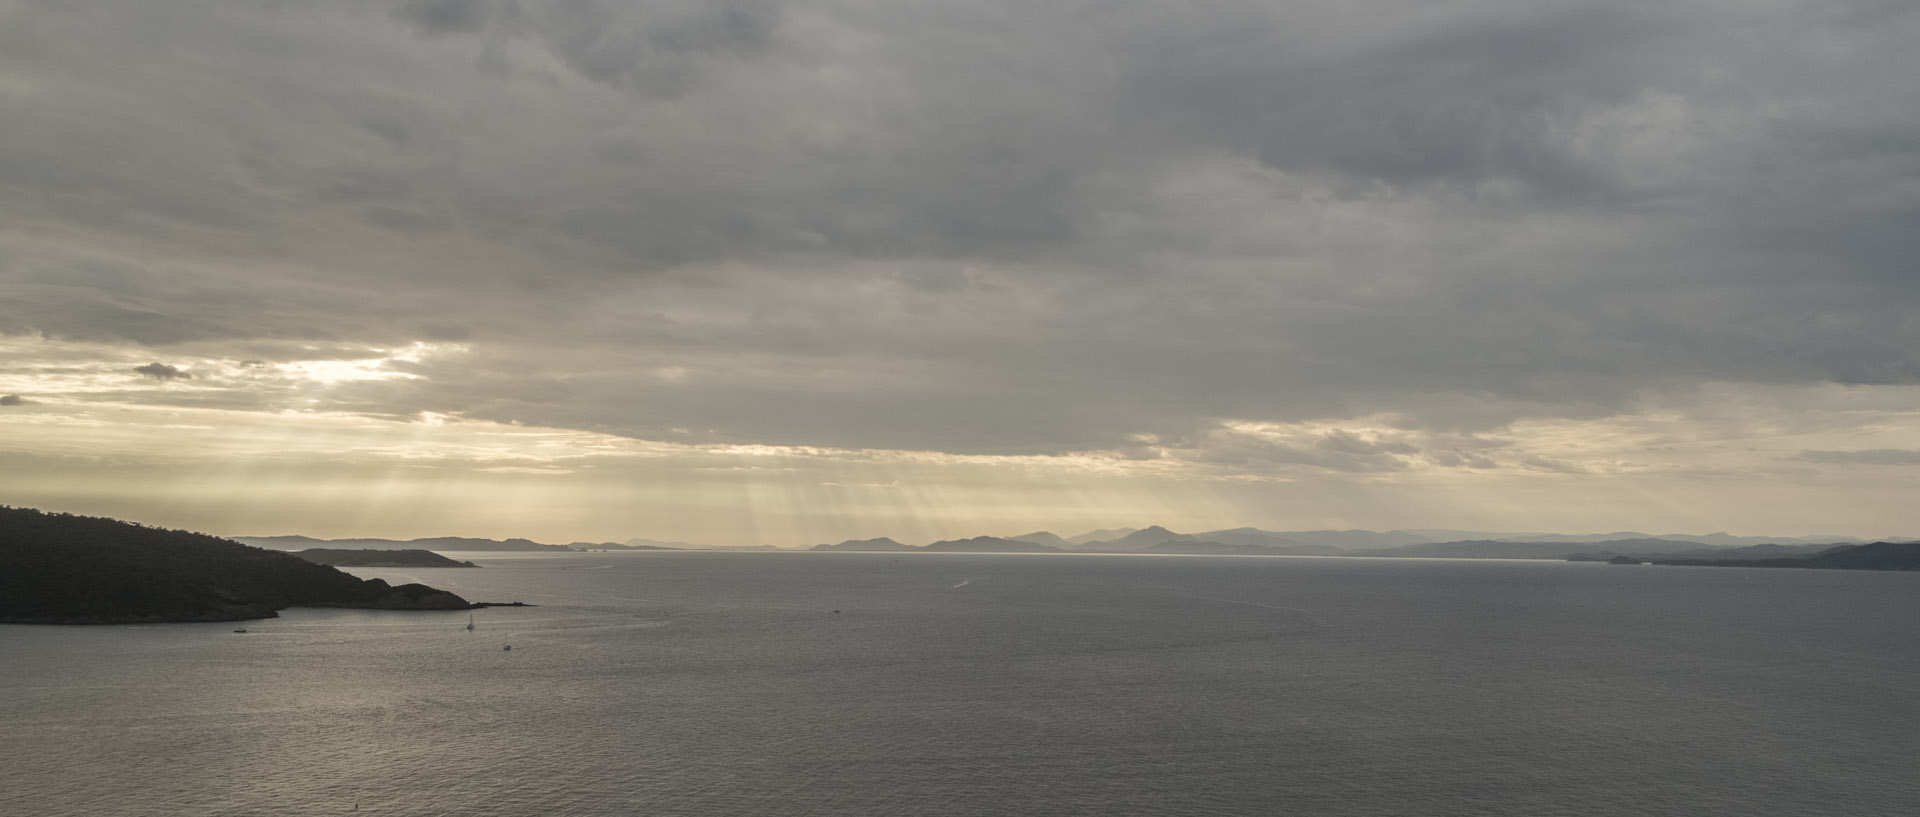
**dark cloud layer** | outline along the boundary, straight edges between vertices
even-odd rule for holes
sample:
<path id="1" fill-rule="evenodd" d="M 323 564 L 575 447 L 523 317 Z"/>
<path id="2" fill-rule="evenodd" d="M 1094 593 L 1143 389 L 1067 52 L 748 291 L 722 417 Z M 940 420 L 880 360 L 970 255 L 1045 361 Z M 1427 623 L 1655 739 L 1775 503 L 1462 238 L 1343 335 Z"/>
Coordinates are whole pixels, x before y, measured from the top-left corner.
<path id="1" fill-rule="evenodd" d="M 1124 448 L 1135 434 L 1198 445 L 1222 421 L 1389 415 L 1408 428 L 1485 430 L 1519 418 L 1600 416 L 1694 383 L 1909 384 L 1920 380 L 1920 275 L 1920 82 L 1920 14 L 1904 3 L 1565 2 L 1351 3 L 1098 3 L 584 2 L 418 0 L 335 4 L 10 4 L 0 15 L 0 331 L 284 362 L 317 347 L 455 341 L 464 354 L 403 363 L 410 376 L 331 389 L 332 406 L 395 417 L 429 410 L 646 437 L 1006 453 Z M 1209 456 L 1360 471 L 1392 470 L 1414 460 L 1484 468 L 1480 454 L 1411 452 L 1331 435 L 1313 443 L 1240 441 Z"/>
<path id="2" fill-rule="evenodd" d="M 156 362 L 136 367 L 132 370 L 146 376 L 160 381 L 191 379 L 192 374 L 170 365 Z"/>

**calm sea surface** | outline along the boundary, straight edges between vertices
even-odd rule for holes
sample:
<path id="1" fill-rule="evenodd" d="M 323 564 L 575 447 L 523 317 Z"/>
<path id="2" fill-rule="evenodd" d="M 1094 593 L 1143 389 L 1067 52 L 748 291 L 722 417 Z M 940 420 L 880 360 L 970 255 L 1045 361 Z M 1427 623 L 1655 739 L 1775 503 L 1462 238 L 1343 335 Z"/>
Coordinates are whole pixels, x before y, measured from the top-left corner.
<path id="1" fill-rule="evenodd" d="M 554 555 L 469 554 L 484 570 L 355 570 L 359 575 L 426 582 L 479 600 L 524 600 L 540 607 L 480 610 L 469 633 L 466 614 L 293 610 L 234 634 L 230 623 L 91 628 L 0 626 L 0 815 L 126 815 L 1908 815 L 1920 813 L 1920 574 L 1477 561 L 919 554 L 625 553 Z"/>

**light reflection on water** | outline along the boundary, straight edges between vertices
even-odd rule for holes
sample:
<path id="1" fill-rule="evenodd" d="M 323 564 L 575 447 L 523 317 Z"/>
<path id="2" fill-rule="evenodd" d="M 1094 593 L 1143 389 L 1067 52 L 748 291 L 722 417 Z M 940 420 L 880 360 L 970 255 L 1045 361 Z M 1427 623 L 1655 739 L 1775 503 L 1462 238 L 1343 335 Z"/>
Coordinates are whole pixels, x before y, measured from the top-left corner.
<path id="1" fill-rule="evenodd" d="M 1920 713 L 1920 575 L 1492 562 L 764 553 L 468 554 L 484 570 L 355 570 L 392 581 L 422 581 L 478 599 L 540 604 L 467 614 L 294 610 L 235 634 L 227 623 L 98 628 L 0 627 L 0 814 L 396 815 L 1029 814 L 1920 814 L 1920 785 L 1910 774 Z"/>

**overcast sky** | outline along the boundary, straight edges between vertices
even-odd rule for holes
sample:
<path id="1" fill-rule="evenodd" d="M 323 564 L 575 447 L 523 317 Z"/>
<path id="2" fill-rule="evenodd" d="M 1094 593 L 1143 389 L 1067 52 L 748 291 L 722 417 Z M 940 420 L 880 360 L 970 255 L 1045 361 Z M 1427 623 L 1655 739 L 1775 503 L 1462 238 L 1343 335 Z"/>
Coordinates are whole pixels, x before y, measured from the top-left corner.
<path id="1" fill-rule="evenodd" d="M 887 534 L 903 540 L 1153 524 L 1188 530 L 1241 526 L 1920 535 L 1920 106 L 1920 11 L 1908 0 L 1089 2 L 858 0 L 413 0 L 409 2 L 0 0 L 0 501 L 231 534 L 526 536 L 549 541 L 649 538 L 789 545 Z"/>

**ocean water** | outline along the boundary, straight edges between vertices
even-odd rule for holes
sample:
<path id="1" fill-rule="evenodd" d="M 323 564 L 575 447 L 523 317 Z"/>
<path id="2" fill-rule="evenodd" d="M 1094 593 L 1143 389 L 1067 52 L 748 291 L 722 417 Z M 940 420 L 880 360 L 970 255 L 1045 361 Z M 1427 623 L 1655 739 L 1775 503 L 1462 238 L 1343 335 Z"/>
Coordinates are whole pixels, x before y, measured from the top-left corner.
<path id="1" fill-rule="evenodd" d="M 1920 815 L 1920 574 L 1448 560 L 792 553 L 595 553 L 562 555 L 468 554 L 483 570 L 355 570 L 392 581 L 420 580 L 476 599 L 539 604 L 467 614 L 292 610 L 233 634 L 231 623 L 88 628 L 0 626 L 0 815 L 134 815 Z"/>

